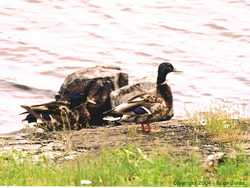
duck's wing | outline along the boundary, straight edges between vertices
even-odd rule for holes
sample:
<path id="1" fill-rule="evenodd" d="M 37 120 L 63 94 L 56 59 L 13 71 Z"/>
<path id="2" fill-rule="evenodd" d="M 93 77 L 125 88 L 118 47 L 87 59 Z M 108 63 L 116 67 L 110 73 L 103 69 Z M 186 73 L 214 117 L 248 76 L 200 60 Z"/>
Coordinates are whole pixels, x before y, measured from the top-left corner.
<path id="1" fill-rule="evenodd" d="M 112 121 L 127 120 L 129 117 L 138 116 L 145 114 L 151 114 L 151 110 L 142 104 L 138 102 L 134 102 L 132 103 L 124 103 L 118 106 L 112 110 L 104 114 L 105 115 L 103 119 L 104 120 L 108 121 Z"/>
<path id="2" fill-rule="evenodd" d="M 84 127 L 86 124 L 88 112 L 86 110 L 85 105 L 82 105 L 77 107 L 73 109 L 70 109 L 68 104 L 69 103 L 59 102 L 50 102 L 52 103 L 47 103 L 43 104 L 30 106 L 26 105 L 22 105 L 21 107 L 25 109 L 27 114 L 24 120 L 22 121 L 26 121 L 29 123 L 35 123 L 35 126 L 50 130 L 55 130 L 74 129 L 78 129 Z"/>
<path id="3" fill-rule="evenodd" d="M 26 111 L 20 114 L 20 115 L 28 113 L 30 113 L 30 111 L 37 112 L 42 112 L 50 110 L 54 108 L 58 108 L 58 107 L 63 105 L 68 106 L 69 104 L 69 102 L 65 101 L 51 101 L 53 102 L 44 103 L 36 105 L 21 105 L 22 108 L 26 110 Z"/>
<path id="4" fill-rule="evenodd" d="M 150 106 L 157 102 L 157 98 L 155 94 L 156 94 L 156 89 L 152 89 L 147 92 L 144 92 L 136 95 L 128 99 L 128 101 L 119 105 L 115 107 L 111 110 L 107 112 L 104 113 L 104 118 L 102 119 L 109 121 L 113 121 L 129 119 L 134 119 L 134 117 L 139 116 L 145 115 L 146 116 L 152 114 L 151 109 L 150 111 Z"/>
<path id="5" fill-rule="evenodd" d="M 108 114 L 108 118 L 103 120 L 114 121 L 134 122 L 138 123 L 147 122 L 153 122 L 167 120 L 171 119 L 173 116 L 173 112 L 171 107 L 167 105 L 163 99 L 155 96 L 153 95 L 148 95 L 144 94 L 146 95 L 141 95 L 131 100 L 133 102 L 124 103 L 116 107 Z"/>
<path id="6" fill-rule="evenodd" d="M 121 121 L 126 122 L 133 122 L 138 123 L 147 122 L 153 115 L 151 109 L 146 105 L 139 105 L 129 109 L 130 110 L 122 114 L 122 116 L 120 118 Z"/>
<path id="7" fill-rule="evenodd" d="M 143 93 L 139 94 L 130 98 L 129 100 L 128 98 L 128 103 L 134 103 L 143 101 L 145 98 L 146 95 L 147 97 L 147 93 Z"/>
<path id="8" fill-rule="evenodd" d="M 68 108 L 69 104 L 68 102 L 62 101 L 52 101 L 52 102 L 35 105 L 21 105 L 22 108 L 25 109 L 25 112 L 21 113 L 20 115 L 24 114 L 28 114 L 24 120 L 28 120 L 28 122 L 36 122 L 38 119 L 42 121 L 49 121 L 55 116 L 56 116 L 60 115 L 62 106 L 63 107 Z"/>
<path id="9" fill-rule="evenodd" d="M 39 112 L 38 114 L 36 111 L 36 109 L 34 109 L 30 106 L 26 105 L 22 105 L 20 106 L 26 110 L 26 111 L 20 114 L 21 115 L 26 114 L 30 114 L 36 118 L 36 119 L 40 118 Z M 41 111 L 45 111 L 47 109 L 43 108 L 38 109 Z"/>
<path id="10" fill-rule="evenodd" d="M 122 87 L 122 88 L 115 90 L 110 93 L 110 95 L 112 106 L 113 108 L 123 103 L 125 103 L 139 95 L 143 94 L 154 88 L 156 88 L 154 83 L 148 82 L 140 82 L 138 83 L 137 83 Z"/>
<path id="11" fill-rule="evenodd" d="M 143 123 L 146 122 L 150 123 L 151 122 L 155 122 L 168 120 L 172 118 L 174 114 L 173 113 L 173 109 L 165 104 L 163 100 L 162 99 L 158 99 L 158 101 L 153 103 L 145 103 L 130 110 L 130 113 L 125 113 L 121 119 L 122 121 L 129 122 Z"/>
<path id="12" fill-rule="evenodd" d="M 130 103 L 126 102 L 128 103 L 123 103 L 117 106 L 110 110 L 103 113 L 104 116 L 109 115 L 113 113 L 120 113 L 120 114 L 124 113 L 128 111 L 130 111 L 130 109 L 132 109 L 137 106 L 141 104 L 137 102 L 136 104 L 136 102 L 132 103 Z"/>
<path id="13" fill-rule="evenodd" d="M 152 89 L 146 92 L 144 92 L 132 97 L 128 100 L 128 103 L 143 102 L 149 102 L 149 98 L 150 99 L 154 98 L 157 94 L 156 93 L 156 89 Z"/>
<path id="14" fill-rule="evenodd" d="M 130 111 L 139 106 L 144 106 L 144 105 L 149 103 L 153 103 L 157 102 L 157 97 L 154 95 L 150 95 L 147 93 L 143 93 L 129 99 L 128 102 L 124 103 L 121 104 L 115 107 L 109 111 L 104 113 L 105 114 L 106 114 L 113 111 L 120 113 L 122 113 Z"/>
<path id="15" fill-rule="evenodd" d="M 147 99 L 150 97 L 147 95 L 139 95 L 141 96 L 134 97 L 134 99 L 125 103 L 123 103 L 117 106 L 111 110 L 107 112 L 104 113 L 104 117 L 103 120 L 112 121 L 124 120 L 131 116 L 139 116 L 145 114 L 152 114 L 151 109 L 150 111 L 149 104 L 150 104 Z"/>

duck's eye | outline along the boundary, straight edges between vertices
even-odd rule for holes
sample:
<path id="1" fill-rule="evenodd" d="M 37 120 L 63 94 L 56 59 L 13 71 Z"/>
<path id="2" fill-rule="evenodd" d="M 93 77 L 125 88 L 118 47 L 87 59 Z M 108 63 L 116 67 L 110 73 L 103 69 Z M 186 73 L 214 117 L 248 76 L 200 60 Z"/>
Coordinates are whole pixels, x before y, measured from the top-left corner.
<path id="1" fill-rule="evenodd" d="M 168 72 L 173 72 L 174 70 L 173 66 L 169 66 L 168 68 Z"/>

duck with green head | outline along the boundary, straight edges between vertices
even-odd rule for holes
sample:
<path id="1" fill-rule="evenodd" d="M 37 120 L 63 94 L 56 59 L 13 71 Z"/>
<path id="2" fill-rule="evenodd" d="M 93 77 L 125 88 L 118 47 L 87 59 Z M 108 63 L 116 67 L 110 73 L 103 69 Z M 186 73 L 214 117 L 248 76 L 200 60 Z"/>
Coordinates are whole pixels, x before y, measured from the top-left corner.
<path id="1" fill-rule="evenodd" d="M 109 111 L 104 113 L 104 120 L 109 121 L 114 121 L 131 122 L 140 123 L 143 131 L 149 133 L 151 129 L 150 123 L 152 122 L 168 120 L 172 118 L 174 114 L 173 113 L 173 98 L 171 90 L 169 86 L 166 81 L 166 77 L 168 73 L 175 72 L 180 72 L 175 69 L 171 63 L 166 62 L 159 64 L 158 71 L 157 80 L 155 88 L 143 93 L 136 95 L 131 98 L 126 102 L 119 105 L 115 107 Z"/>

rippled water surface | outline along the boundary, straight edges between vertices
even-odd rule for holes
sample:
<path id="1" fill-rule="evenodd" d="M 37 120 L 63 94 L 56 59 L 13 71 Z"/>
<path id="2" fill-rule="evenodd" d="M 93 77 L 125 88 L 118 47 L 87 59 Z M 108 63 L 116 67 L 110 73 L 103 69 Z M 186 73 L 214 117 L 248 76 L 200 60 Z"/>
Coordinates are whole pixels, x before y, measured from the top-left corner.
<path id="1" fill-rule="evenodd" d="M 77 0 L 72 1 L 60 0 L 12 0 L 10 1 L 0 1 L 0 63 L 1 67 L 0 80 L 0 132 L 7 132 L 20 128 L 22 116 L 17 115 L 23 111 L 18 105 L 23 104 L 34 104 L 51 100 L 55 92 L 57 92 L 66 75 L 81 68 L 99 65 L 118 65 L 128 72 L 133 82 L 144 78 L 155 81 L 157 65 L 163 61 L 170 61 L 179 69 L 185 72 L 181 75 L 169 75 L 168 79 L 174 93 L 174 100 L 176 118 L 185 117 L 185 109 L 189 111 L 197 109 L 201 110 L 213 101 L 225 101 L 230 104 L 240 106 L 247 106 L 250 100 L 249 90 L 250 80 L 250 25 L 250 3 L 246 0 L 212 0 L 208 1 L 186 0 L 167 1 L 161 0 L 142 1 L 138 0 L 133 1 Z M 244 109 L 243 114 L 248 115 Z"/>

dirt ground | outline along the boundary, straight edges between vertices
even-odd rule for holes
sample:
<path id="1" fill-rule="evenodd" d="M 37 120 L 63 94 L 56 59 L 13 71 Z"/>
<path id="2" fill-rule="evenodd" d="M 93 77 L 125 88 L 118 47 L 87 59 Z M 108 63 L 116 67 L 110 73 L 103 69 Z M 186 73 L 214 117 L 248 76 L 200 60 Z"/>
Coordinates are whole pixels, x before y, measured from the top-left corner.
<path id="1" fill-rule="evenodd" d="M 41 156 L 42 155 L 57 161 L 73 159 L 80 155 L 90 153 L 97 153 L 106 148 L 116 148 L 131 145 L 135 145 L 147 152 L 153 151 L 155 148 L 174 155 L 181 155 L 190 152 L 195 152 L 200 153 L 203 157 L 218 152 L 230 153 L 234 152 L 229 143 L 222 143 L 214 141 L 213 137 L 207 134 L 203 127 L 195 127 L 186 124 L 184 120 L 172 120 L 160 122 L 152 123 L 152 133 L 143 133 L 139 125 L 130 124 L 115 126 L 87 128 L 77 131 L 46 132 L 40 129 L 34 128 L 27 128 L 11 134 L 0 135 L 0 150 L 2 153 L 14 150 L 30 153 L 35 157 Z M 250 131 L 248 131 L 248 139 L 244 141 L 244 147 L 246 152 L 250 154 Z"/>

